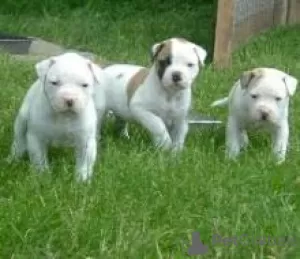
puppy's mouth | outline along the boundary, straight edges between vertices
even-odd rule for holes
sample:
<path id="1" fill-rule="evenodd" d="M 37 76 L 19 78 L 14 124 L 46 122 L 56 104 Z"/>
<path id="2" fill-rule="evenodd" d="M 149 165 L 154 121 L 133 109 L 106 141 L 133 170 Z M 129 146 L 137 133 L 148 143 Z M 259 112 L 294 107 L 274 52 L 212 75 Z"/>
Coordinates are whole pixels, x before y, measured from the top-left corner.
<path id="1" fill-rule="evenodd" d="M 173 83 L 173 85 L 172 86 L 176 89 L 181 90 L 186 89 L 185 85 L 184 85 L 181 83 Z"/>
<path id="2" fill-rule="evenodd" d="M 53 109 L 54 107 L 54 111 L 60 114 L 67 116 L 73 116 L 78 114 L 80 112 L 74 107 L 63 107 L 65 108 L 59 107 L 55 107 L 54 105 Z"/>
<path id="3" fill-rule="evenodd" d="M 186 89 L 187 88 L 184 84 L 180 83 L 171 83 L 173 84 L 166 85 L 165 88 L 169 90 L 177 91 L 181 91 Z"/>
<path id="4" fill-rule="evenodd" d="M 257 126 L 272 126 L 270 125 L 277 127 L 275 126 L 280 126 L 280 124 L 279 120 L 277 120 L 271 117 L 267 117 L 267 118 L 263 116 L 259 116 L 258 119 L 256 116 L 252 121 L 252 123 Z"/>
<path id="5" fill-rule="evenodd" d="M 79 113 L 73 109 L 68 109 L 62 112 L 63 113 L 67 115 L 73 115 Z"/>

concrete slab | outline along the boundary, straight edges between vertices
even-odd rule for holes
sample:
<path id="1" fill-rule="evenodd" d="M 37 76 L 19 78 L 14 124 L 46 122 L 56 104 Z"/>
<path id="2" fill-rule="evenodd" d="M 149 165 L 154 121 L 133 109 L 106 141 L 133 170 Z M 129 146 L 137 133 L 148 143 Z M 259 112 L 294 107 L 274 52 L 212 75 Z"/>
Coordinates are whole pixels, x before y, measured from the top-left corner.
<path id="1" fill-rule="evenodd" d="M 28 55 L 47 55 L 51 56 L 53 55 L 57 55 L 61 54 L 65 52 L 65 48 L 62 48 L 64 47 L 58 45 L 51 42 L 48 42 L 41 39 L 35 38 L 31 38 L 31 43 L 28 49 Z"/>
<path id="2" fill-rule="evenodd" d="M 1 49 L 6 52 L 10 53 L 19 54 L 27 54 L 29 49 L 32 42 L 31 39 L 25 38 L 18 38 L 12 39 L 4 38 L 0 38 L 0 49 Z"/>
<path id="3" fill-rule="evenodd" d="M 64 47 L 59 45 L 39 38 L 28 36 L 29 37 L 11 35 L 1 32 L 0 33 L 0 49 L 13 55 L 18 59 L 25 60 L 28 56 L 28 60 L 32 60 L 37 61 L 50 56 L 59 55 L 63 53 L 71 51 L 79 54 L 92 60 L 100 58 L 93 53 L 84 51 L 80 51 L 72 49 L 67 49 Z"/>

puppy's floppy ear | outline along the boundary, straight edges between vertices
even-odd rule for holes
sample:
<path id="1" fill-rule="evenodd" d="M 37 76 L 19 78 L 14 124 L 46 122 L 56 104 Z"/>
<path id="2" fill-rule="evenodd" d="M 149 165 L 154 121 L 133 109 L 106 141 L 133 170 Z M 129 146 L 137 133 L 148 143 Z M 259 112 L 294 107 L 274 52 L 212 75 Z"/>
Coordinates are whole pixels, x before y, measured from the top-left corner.
<path id="1" fill-rule="evenodd" d="M 262 75 L 262 71 L 261 71 L 258 69 L 254 69 L 252 70 L 251 70 L 243 72 L 240 78 L 240 81 L 242 89 L 244 89 L 248 88 L 248 87 L 250 83 L 253 79 Z"/>
<path id="2" fill-rule="evenodd" d="M 293 96 L 296 90 L 298 82 L 298 80 L 294 77 L 290 75 L 286 74 L 286 75 L 283 79 L 284 82 L 286 86 L 289 96 Z"/>
<path id="3" fill-rule="evenodd" d="M 155 43 L 151 48 L 150 54 L 151 58 L 152 63 L 153 62 L 159 53 L 163 48 L 165 44 L 164 42 L 159 42 L 161 43 Z"/>
<path id="4" fill-rule="evenodd" d="M 205 65 L 205 60 L 207 56 L 207 51 L 203 48 L 201 46 L 195 45 L 194 50 L 198 58 L 199 62 L 200 65 L 203 66 Z"/>
<path id="5" fill-rule="evenodd" d="M 103 69 L 99 66 L 90 61 L 88 62 L 88 66 L 92 74 L 95 81 L 99 84 L 101 84 L 102 79 L 104 74 Z"/>
<path id="6" fill-rule="evenodd" d="M 35 64 L 35 69 L 37 74 L 39 78 L 43 78 L 45 77 L 47 73 L 50 68 L 55 62 L 54 58 L 50 58 L 43 60 Z"/>

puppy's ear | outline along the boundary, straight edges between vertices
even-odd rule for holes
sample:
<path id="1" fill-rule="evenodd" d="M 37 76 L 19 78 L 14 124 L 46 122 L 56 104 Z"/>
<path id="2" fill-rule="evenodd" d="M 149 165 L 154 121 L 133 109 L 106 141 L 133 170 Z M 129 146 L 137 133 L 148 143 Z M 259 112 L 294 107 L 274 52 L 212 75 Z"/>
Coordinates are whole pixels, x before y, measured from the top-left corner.
<path id="1" fill-rule="evenodd" d="M 43 78 L 45 77 L 47 73 L 50 68 L 55 62 L 54 58 L 48 58 L 50 59 L 46 59 L 39 62 L 35 64 L 35 69 L 37 74 L 39 78 Z"/>
<path id="2" fill-rule="evenodd" d="M 151 58 L 152 63 L 153 62 L 159 53 L 163 48 L 165 44 L 164 42 L 159 42 L 161 43 L 155 43 L 151 48 L 150 54 Z"/>
<path id="3" fill-rule="evenodd" d="M 92 74 L 95 81 L 99 84 L 101 84 L 102 79 L 104 75 L 103 69 L 99 66 L 90 61 L 88 62 L 88 66 Z"/>
<path id="4" fill-rule="evenodd" d="M 284 82 L 286 86 L 289 96 L 293 96 L 296 90 L 298 82 L 298 80 L 294 77 L 287 74 L 283 79 Z"/>
<path id="5" fill-rule="evenodd" d="M 251 70 L 243 72 L 240 78 L 240 81 L 242 89 L 247 89 L 250 83 L 253 79 L 262 75 L 262 71 L 261 71 L 258 69 L 254 69 L 252 70 Z"/>
<path id="6" fill-rule="evenodd" d="M 207 51 L 203 48 L 201 46 L 195 45 L 194 50 L 198 58 L 200 66 L 204 66 L 205 65 L 205 61 L 207 56 Z"/>

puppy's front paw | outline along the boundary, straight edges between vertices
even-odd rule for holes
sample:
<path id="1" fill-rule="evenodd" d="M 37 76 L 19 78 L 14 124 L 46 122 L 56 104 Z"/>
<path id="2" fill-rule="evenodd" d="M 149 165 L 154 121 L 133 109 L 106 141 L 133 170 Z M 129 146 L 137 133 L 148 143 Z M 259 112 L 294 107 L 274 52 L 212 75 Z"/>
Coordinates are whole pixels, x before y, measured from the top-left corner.
<path id="1" fill-rule="evenodd" d="M 8 163 L 12 163 L 15 160 L 16 161 L 21 159 L 24 155 L 26 151 L 26 148 L 22 146 L 18 145 L 14 142 L 12 146 L 11 147 L 11 151 L 10 153 L 6 159 L 6 160 Z"/>
<path id="2" fill-rule="evenodd" d="M 280 149 L 276 150 L 275 148 L 274 153 L 276 161 L 276 163 L 275 161 L 276 165 L 280 165 L 280 164 L 284 163 L 286 156 L 286 150 L 282 150 Z"/>
<path id="3" fill-rule="evenodd" d="M 175 154 L 179 153 L 183 150 L 184 146 L 182 143 L 173 143 L 172 148 L 172 152 Z"/>
<path id="4" fill-rule="evenodd" d="M 225 157 L 227 160 L 236 161 L 239 153 L 237 152 L 235 152 L 227 150 L 225 152 Z"/>
<path id="5" fill-rule="evenodd" d="M 285 158 L 283 157 L 277 157 L 276 161 L 276 165 L 280 165 L 284 163 L 285 162 Z"/>
<path id="6" fill-rule="evenodd" d="M 16 160 L 17 160 L 15 156 L 13 154 L 9 154 L 5 159 L 5 162 L 9 164 L 11 164 Z"/>
<path id="7" fill-rule="evenodd" d="M 168 134 L 164 134 L 166 135 L 160 136 L 155 138 L 154 143 L 155 141 L 155 145 L 158 149 L 159 148 L 163 150 L 168 150 L 172 148 L 172 141 L 169 135 Z"/>
<path id="8" fill-rule="evenodd" d="M 42 173 L 49 173 L 50 171 L 50 169 L 48 165 L 49 164 L 43 163 L 39 164 L 31 164 L 30 166 L 32 171 L 34 171 L 41 174 Z"/>
<path id="9" fill-rule="evenodd" d="M 89 174 L 86 172 L 78 172 L 76 175 L 76 181 L 79 183 L 83 183 L 81 182 L 88 183 L 88 185 L 91 181 L 91 178 Z"/>
<path id="10" fill-rule="evenodd" d="M 130 139 L 130 135 L 129 135 L 127 127 L 125 128 L 120 132 L 120 136 L 123 137 L 128 140 Z"/>

